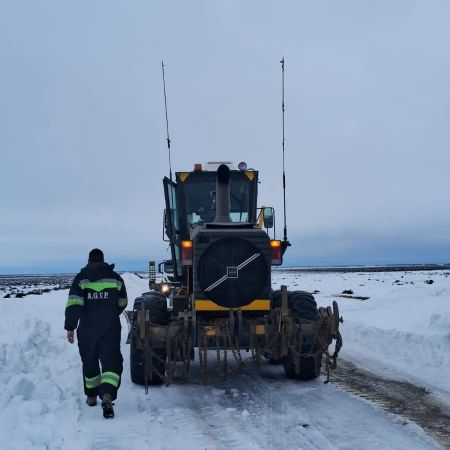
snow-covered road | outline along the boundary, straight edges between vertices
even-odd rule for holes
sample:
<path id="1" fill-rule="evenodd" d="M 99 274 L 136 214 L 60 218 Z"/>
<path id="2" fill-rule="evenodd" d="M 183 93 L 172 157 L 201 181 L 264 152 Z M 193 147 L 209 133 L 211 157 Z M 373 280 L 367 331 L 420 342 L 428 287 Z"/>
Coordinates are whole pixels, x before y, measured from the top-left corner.
<path id="1" fill-rule="evenodd" d="M 209 386 L 201 384 L 196 360 L 193 365 L 192 382 L 151 388 L 147 397 L 143 388 L 130 383 L 125 328 L 123 334 L 124 373 L 114 420 L 103 420 L 100 407 L 89 408 L 85 405 L 78 348 L 66 342 L 63 327 L 63 316 L 67 292 L 57 291 L 38 296 L 29 296 L 22 299 L 1 299 L 0 358 L 0 432 L 2 449 L 187 449 L 434 449 L 443 447 L 418 426 L 404 418 L 384 411 L 378 404 L 348 392 L 340 383 L 323 384 L 323 378 L 310 382 L 294 382 L 285 378 L 281 367 L 264 363 L 259 375 L 251 365 L 226 381 L 215 375 L 212 367 Z M 345 358 L 382 375 L 407 379 L 428 388 L 445 400 L 450 392 L 450 383 L 445 376 L 450 367 L 450 278 L 441 272 L 427 273 L 418 272 L 403 274 L 276 274 L 276 282 L 287 284 L 291 289 L 320 290 L 316 297 L 320 304 L 329 304 L 344 289 L 352 289 L 356 295 L 370 296 L 370 300 L 339 299 L 341 312 L 345 320 L 343 328 Z M 131 300 L 147 289 L 146 281 L 127 273 L 125 279 Z M 424 284 L 425 279 L 434 279 L 433 285 Z"/>

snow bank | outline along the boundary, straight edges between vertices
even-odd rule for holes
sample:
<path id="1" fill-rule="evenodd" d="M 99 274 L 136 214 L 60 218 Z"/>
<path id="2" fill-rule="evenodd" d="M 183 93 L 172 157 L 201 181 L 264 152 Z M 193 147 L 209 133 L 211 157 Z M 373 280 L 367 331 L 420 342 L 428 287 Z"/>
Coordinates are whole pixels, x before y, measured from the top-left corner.
<path id="1" fill-rule="evenodd" d="M 430 272 L 348 273 L 303 273 L 297 274 L 280 273 L 276 284 L 286 284 L 291 288 L 311 291 L 320 290 L 315 296 L 319 305 L 329 305 L 334 299 L 338 302 L 345 323 L 341 326 L 344 343 L 341 355 L 350 361 L 386 376 L 402 378 L 431 389 L 440 395 L 444 395 L 450 403 L 450 380 L 447 375 L 450 371 L 450 277 L 447 271 Z M 371 298 L 364 301 L 349 298 L 335 297 L 350 288 L 356 296 L 367 296 Z M 432 284 L 424 283 L 431 278 Z"/>
<path id="2" fill-rule="evenodd" d="M 2 305 L 2 317 L 6 318 L 6 326 L 2 326 L 0 345 L 0 383 L 3 387 L 0 391 L 0 434 L 8 439 L 0 444 L 3 449 L 53 448 L 58 449 L 64 448 L 64 438 L 71 433 L 71 418 L 79 416 L 81 379 L 79 363 L 75 357 L 76 347 L 68 348 L 66 344 L 62 318 L 67 293 L 58 292 L 37 297 L 30 296 L 28 300 L 3 300 Z M 51 310 L 57 311 L 57 319 L 55 314 L 50 314 Z M 45 299 L 46 301 L 37 303 L 37 299 Z M 60 419 L 67 416 L 67 421 Z"/>
<path id="3" fill-rule="evenodd" d="M 149 291 L 148 279 L 141 279 L 136 275 L 128 272 L 121 275 L 125 283 L 130 306 L 130 310 L 135 299 L 143 293 Z"/>

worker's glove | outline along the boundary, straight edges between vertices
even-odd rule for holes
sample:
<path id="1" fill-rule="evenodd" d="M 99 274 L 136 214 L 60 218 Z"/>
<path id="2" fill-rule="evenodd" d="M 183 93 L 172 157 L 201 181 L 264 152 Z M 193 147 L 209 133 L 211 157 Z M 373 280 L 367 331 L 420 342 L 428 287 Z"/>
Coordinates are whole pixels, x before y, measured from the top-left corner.
<path id="1" fill-rule="evenodd" d="M 74 332 L 73 330 L 69 330 L 68 332 L 67 330 L 67 339 L 69 343 L 73 344 L 74 342 Z"/>

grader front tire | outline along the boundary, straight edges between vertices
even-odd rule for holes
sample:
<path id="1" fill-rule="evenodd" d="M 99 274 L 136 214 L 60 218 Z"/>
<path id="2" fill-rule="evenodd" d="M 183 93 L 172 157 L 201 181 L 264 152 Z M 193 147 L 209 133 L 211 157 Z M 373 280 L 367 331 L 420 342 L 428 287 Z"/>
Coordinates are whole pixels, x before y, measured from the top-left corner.
<path id="1" fill-rule="evenodd" d="M 321 364 L 321 355 L 316 355 L 315 335 L 305 335 L 302 345 L 302 354 L 311 353 L 311 356 L 301 356 L 300 359 L 299 373 L 296 373 L 294 359 L 291 353 L 281 359 L 285 373 L 288 378 L 303 380 L 309 380 L 317 378 L 320 374 Z M 313 295 L 304 291 L 290 291 L 288 294 L 288 303 L 289 309 L 294 317 L 299 320 L 302 319 L 304 320 L 315 321 L 319 319 L 319 313 L 316 302 Z M 273 303 L 275 307 L 281 307 L 281 291 L 275 291 L 273 295 Z"/>

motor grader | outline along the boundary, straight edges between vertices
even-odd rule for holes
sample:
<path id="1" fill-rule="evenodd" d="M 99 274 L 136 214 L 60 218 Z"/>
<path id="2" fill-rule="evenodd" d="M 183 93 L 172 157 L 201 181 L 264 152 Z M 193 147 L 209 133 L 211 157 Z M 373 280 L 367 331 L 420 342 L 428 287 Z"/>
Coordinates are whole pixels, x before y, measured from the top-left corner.
<path id="1" fill-rule="evenodd" d="M 339 328 L 340 317 L 337 302 L 327 308 L 318 308 L 312 294 L 302 291 L 289 291 L 285 285 L 279 290 L 272 290 L 272 267 L 282 265 L 283 255 L 290 243 L 286 240 L 275 240 L 275 210 L 270 207 L 258 207 L 258 170 L 248 169 L 243 162 L 237 168 L 232 162 L 214 162 L 194 165 L 194 171 L 176 172 L 175 181 L 165 177 L 163 181 L 166 207 L 164 213 L 164 233 L 170 246 L 172 278 L 170 300 L 166 282 L 164 290 L 154 279 L 150 280 L 151 290 L 136 298 L 133 309 L 129 314 L 131 321 L 130 364 L 131 380 L 135 383 L 147 385 L 171 382 L 175 378 L 185 379 L 189 377 L 192 360 L 198 356 L 201 376 L 206 384 L 208 377 L 208 362 L 214 354 L 219 372 L 224 376 L 250 361 L 259 366 L 265 358 L 272 363 L 282 363 L 286 376 L 298 379 L 313 379 L 320 375 L 323 360 L 327 374 L 336 363 L 337 355 L 342 344 Z M 335 339 L 334 353 L 330 355 L 328 348 Z"/>

